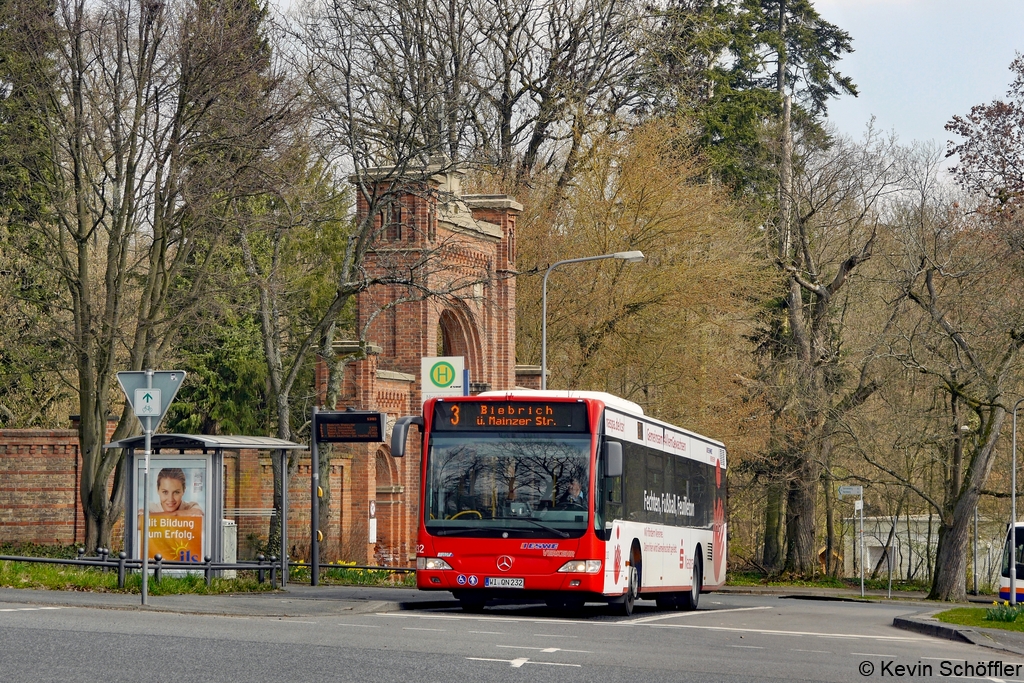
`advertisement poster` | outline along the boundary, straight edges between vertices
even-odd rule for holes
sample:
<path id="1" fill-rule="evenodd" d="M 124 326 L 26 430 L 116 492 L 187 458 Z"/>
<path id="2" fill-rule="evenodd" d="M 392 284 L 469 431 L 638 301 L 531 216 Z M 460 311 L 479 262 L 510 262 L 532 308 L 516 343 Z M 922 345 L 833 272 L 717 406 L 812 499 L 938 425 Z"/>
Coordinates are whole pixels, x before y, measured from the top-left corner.
<path id="1" fill-rule="evenodd" d="M 149 481 L 149 538 L 148 555 L 151 560 L 158 554 L 168 561 L 202 562 L 207 546 L 205 527 L 206 523 L 205 512 L 209 505 L 208 495 L 209 461 L 204 458 L 181 458 L 175 459 L 151 458 Z M 143 484 L 144 462 L 139 460 L 137 505 L 138 517 L 137 530 L 143 525 Z M 140 554 L 142 546 L 141 536 L 138 536 Z"/>

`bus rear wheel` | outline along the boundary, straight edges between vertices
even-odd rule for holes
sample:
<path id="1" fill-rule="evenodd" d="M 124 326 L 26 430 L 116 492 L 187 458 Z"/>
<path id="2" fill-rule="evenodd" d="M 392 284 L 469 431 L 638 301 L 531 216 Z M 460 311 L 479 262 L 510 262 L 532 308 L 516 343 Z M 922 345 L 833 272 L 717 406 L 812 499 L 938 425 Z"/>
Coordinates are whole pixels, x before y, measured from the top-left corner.
<path id="1" fill-rule="evenodd" d="M 680 606 L 683 610 L 688 611 L 696 610 L 698 605 L 700 593 L 702 585 L 702 564 L 700 555 L 698 554 L 694 557 L 692 582 L 690 591 L 680 594 Z"/>

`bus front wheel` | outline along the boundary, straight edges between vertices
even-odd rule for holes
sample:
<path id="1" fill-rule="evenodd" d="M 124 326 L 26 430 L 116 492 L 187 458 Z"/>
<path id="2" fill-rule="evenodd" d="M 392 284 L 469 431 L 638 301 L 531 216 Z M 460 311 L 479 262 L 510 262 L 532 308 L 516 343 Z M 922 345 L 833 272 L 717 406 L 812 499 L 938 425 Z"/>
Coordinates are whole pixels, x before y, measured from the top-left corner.
<path id="1" fill-rule="evenodd" d="M 627 568 L 627 590 L 619 606 L 622 613 L 626 616 L 630 616 L 633 612 L 636 600 L 638 599 L 641 585 L 642 569 L 642 558 L 638 544 L 635 540 L 631 552 L 631 558 Z"/>
<path id="2" fill-rule="evenodd" d="M 631 562 L 627 568 L 627 589 L 617 605 L 617 611 L 626 616 L 630 616 L 633 612 L 639 589 L 639 574 L 636 566 Z"/>

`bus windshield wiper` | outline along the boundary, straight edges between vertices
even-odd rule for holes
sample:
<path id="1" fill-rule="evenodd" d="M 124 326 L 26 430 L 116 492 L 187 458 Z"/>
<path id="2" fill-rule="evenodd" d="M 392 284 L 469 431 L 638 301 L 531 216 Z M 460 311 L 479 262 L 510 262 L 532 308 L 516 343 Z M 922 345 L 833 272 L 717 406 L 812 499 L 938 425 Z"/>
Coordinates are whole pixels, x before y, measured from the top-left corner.
<path id="1" fill-rule="evenodd" d="M 442 536 L 455 535 L 473 532 L 493 532 L 495 529 L 480 527 L 468 527 L 450 528 L 432 529 L 428 526 L 428 530 L 431 534 Z"/>
<path id="2" fill-rule="evenodd" d="M 550 532 L 564 538 L 569 538 L 570 534 L 562 530 L 550 526 L 530 518 L 517 518 L 517 521 L 525 521 L 533 524 L 542 529 Z"/>

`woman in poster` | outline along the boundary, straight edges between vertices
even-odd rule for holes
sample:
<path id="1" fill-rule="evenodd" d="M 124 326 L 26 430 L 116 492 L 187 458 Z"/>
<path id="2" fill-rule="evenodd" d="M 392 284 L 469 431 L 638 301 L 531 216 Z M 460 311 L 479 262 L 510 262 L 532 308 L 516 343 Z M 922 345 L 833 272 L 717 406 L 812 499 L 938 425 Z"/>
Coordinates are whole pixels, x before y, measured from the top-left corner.
<path id="1" fill-rule="evenodd" d="M 150 513 L 177 516 L 203 516 L 203 511 L 199 503 L 183 500 L 186 487 L 186 479 L 184 471 L 180 468 L 164 468 L 159 471 L 157 478 L 157 492 L 159 496 L 159 502 L 150 505 Z"/>

